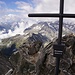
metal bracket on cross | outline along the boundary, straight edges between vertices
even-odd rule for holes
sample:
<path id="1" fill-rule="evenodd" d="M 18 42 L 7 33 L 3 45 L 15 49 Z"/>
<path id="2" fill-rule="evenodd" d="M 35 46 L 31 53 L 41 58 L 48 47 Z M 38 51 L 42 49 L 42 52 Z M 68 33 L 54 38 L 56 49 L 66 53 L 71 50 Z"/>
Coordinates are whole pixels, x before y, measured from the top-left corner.
<path id="1" fill-rule="evenodd" d="M 59 27 L 58 40 L 58 44 L 53 46 L 54 50 L 54 55 L 56 58 L 56 68 L 55 75 L 58 75 L 59 73 L 59 69 L 60 57 L 64 56 L 63 55 L 63 50 L 65 46 L 61 44 L 63 43 L 61 43 L 62 38 L 62 34 L 63 22 L 63 18 L 75 18 L 75 14 L 63 14 L 64 6 L 64 0 L 60 0 L 60 13 L 59 14 L 55 13 L 57 14 L 51 14 L 47 13 L 49 14 L 45 13 L 39 14 L 41 13 L 37 14 L 37 13 L 32 14 L 28 14 L 29 17 L 59 17 Z"/>

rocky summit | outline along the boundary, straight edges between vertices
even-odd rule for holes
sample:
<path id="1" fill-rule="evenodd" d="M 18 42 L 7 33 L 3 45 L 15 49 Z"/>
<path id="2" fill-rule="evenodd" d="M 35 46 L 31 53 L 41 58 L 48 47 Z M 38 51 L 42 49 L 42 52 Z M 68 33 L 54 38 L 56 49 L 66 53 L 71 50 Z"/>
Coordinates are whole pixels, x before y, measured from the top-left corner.
<path id="1" fill-rule="evenodd" d="M 55 57 L 53 57 L 53 44 L 57 43 L 58 39 L 51 41 L 50 42 L 48 45 L 44 46 L 43 41 L 38 39 L 34 41 L 34 39 L 37 39 L 32 37 L 34 36 L 32 36 L 29 38 L 22 44 L 20 46 L 16 51 L 12 53 L 10 57 L 5 56 L 4 57 L 2 53 L 0 53 L 0 75 L 55 75 L 55 71 L 56 63 Z M 59 68 L 60 70 L 59 75 L 75 75 L 75 36 L 72 34 L 68 35 L 67 35 L 62 38 L 62 43 L 66 44 L 65 45 L 65 49 L 63 55 L 63 56 L 60 61 L 60 68 Z"/>

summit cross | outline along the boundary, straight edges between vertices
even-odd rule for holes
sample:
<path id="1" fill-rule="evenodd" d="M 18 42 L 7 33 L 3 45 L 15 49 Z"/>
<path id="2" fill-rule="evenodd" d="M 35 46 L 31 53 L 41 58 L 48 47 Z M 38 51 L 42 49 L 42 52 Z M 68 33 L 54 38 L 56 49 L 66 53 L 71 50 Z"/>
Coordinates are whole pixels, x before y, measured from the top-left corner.
<path id="1" fill-rule="evenodd" d="M 54 57 L 56 57 L 56 64 L 55 75 L 58 75 L 59 73 L 59 67 L 60 59 L 63 55 L 64 44 L 63 46 L 61 40 L 62 42 L 62 34 L 63 22 L 63 18 L 75 18 L 75 14 L 63 14 L 64 8 L 64 0 L 60 0 L 60 12 L 55 14 L 51 13 L 53 14 L 45 13 L 41 13 L 43 14 L 38 13 L 40 14 L 34 13 L 35 14 L 31 13 L 33 14 L 28 14 L 29 17 L 55 17 L 59 18 L 59 26 L 58 39 L 58 44 L 53 46 L 54 50 L 54 51 L 53 54 L 54 52 Z"/>

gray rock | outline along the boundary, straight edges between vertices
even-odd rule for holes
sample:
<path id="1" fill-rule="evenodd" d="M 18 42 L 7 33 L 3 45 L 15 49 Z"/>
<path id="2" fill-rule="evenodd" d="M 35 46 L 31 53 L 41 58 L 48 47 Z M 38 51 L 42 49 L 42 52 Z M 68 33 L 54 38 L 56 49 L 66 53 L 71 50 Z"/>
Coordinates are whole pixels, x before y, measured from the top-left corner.
<path id="1" fill-rule="evenodd" d="M 0 75 L 9 75 L 7 74 L 10 69 L 14 70 L 13 69 L 14 67 L 13 66 L 10 62 L 8 58 L 3 56 L 0 52 Z M 11 75 L 12 72 L 10 72 L 10 75 Z"/>
<path id="2" fill-rule="evenodd" d="M 53 75 L 55 74 L 56 60 L 54 56 L 53 58 L 53 45 L 55 42 L 56 44 L 58 40 L 54 41 L 54 40 L 51 42 L 45 47 L 43 46 L 43 42 L 38 41 L 38 40 L 34 42 L 35 41 L 31 41 L 31 42 L 27 40 L 28 41 L 24 41 L 26 42 L 24 43 L 19 47 L 18 51 L 17 51 L 11 55 L 11 56 L 8 60 L 7 62 L 6 58 L 1 56 L 0 59 L 0 74 L 5 74 L 9 72 L 9 71 L 12 67 L 13 65 L 13 70 L 12 75 Z M 62 39 L 62 41 L 65 45 L 66 48 L 63 55 L 63 58 L 61 58 L 60 63 L 60 75 L 75 75 L 75 35 L 74 37 L 71 33 L 71 35 L 64 36 Z M 4 63 L 6 62 L 9 64 Z M 3 65 L 1 65 L 1 64 L 5 64 Z M 9 66 L 9 68 L 6 67 Z"/>

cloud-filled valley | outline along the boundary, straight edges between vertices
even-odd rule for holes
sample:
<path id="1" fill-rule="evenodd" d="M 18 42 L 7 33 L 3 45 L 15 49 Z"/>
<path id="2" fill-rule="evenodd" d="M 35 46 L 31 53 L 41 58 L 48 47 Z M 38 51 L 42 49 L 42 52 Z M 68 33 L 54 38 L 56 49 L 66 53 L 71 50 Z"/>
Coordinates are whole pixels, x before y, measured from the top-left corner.
<path id="1" fill-rule="evenodd" d="M 36 13 L 34 12 L 39 13 L 39 12 L 42 13 L 48 13 L 46 12 L 51 13 L 59 13 L 59 6 L 60 0 L 18 0 L 14 1 L 16 0 L 10 1 L 8 3 L 8 0 L 7 1 L 7 3 L 5 0 L 1 0 L 0 3 L 0 28 L 1 26 L 0 31 L 0 39 L 16 35 L 17 34 L 23 34 L 23 32 L 25 29 L 26 28 L 27 28 L 35 23 L 37 23 L 39 21 L 55 21 L 59 19 L 55 18 L 51 19 L 53 18 L 30 18 L 28 17 L 28 13 Z M 75 8 L 74 10 L 75 5 L 75 3 L 74 5 L 75 0 L 65 0 L 64 9 L 64 13 L 75 13 Z M 69 22 L 70 20 L 70 23 L 75 21 L 75 19 L 71 19 L 65 20 L 63 21 Z M 2 27 L 2 31 L 1 29 Z"/>

